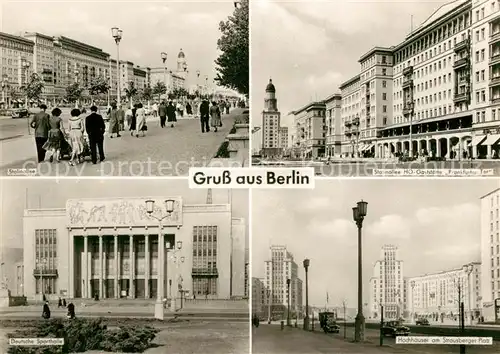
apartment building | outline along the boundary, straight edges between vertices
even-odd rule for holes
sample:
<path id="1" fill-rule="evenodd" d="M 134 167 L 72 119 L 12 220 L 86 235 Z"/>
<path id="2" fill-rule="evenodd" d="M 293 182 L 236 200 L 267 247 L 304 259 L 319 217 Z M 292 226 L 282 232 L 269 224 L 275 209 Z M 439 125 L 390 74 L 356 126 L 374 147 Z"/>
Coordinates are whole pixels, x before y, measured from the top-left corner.
<path id="1" fill-rule="evenodd" d="M 341 118 L 341 104 L 342 99 L 340 94 L 333 94 L 324 100 L 326 112 L 326 135 L 325 146 L 326 150 L 325 152 L 327 157 L 334 156 L 339 156 L 341 153 L 341 138 L 342 136 L 340 127 L 342 123 Z"/>
<path id="2" fill-rule="evenodd" d="M 500 228 L 499 224 L 500 222 L 500 187 L 480 198 L 481 208 L 481 285 L 481 293 L 483 305 L 483 315 L 486 320 L 500 320 L 497 313 L 500 308 Z"/>
<path id="3" fill-rule="evenodd" d="M 282 150 L 282 151 L 288 149 L 289 145 L 289 136 L 288 127 L 280 127 L 279 130 L 279 137 L 280 143 L 279 145 Z"/>
<path id="4" fill-rule="evenodd" d="M 458 314 L 460 301 L 464 303 L 464 313 L 467 318 L 477 318 L 480 316 L 482 304 L 481 299 L 481 262 L 473 262 L 454 269 L 408 278 L 407 282 L 408 286 L 408 307 L 411 318 L 425 317 L 435 315 L 439 317 L 453 317 Z"/>
<path id="5" fill-rule="evenodd" d="M 325 102 L 322 101 L 310 103 L 296 111 L 293 112 L 296 135 L 295 146 L 298 148 L 301 158 L 310 158 L 315 159 L 325 156 L 326 126 L 326 107 Z"/>
<path id="6" fill-rule="evenodd" d="M 275 157 L 280 156 L 282 152 L 282 148 L 280 135 L 281 123 L 281 115 L 278 109 L 276 94 L 276 89 L 271 78 L 265 90 L 264 107 L 262 114 L 262 156 L 267 157 Z"/>
<path id="7" fill-rule="evenodd" d="M 341 119 L 342 123 L 340 128 L 341 132 L 341 154 L 344 156 L 353 156 L 358 149 L 360 135 L 359 134 L 359 129 L 361 110 L 360 78 L 360 75 L 356 75 L 347 81 L 341 84 L 339 88 L 341 92 L 342 101 L 341 106 Z"/>
<path id="8" fill-rule="evenodd" d="M 252 315 L 256 315 L 260 318 L 266 318 L 267 310 L 266 306 L 267 296 L 267 291 L 264 285 L 264 280 L 260 278 L 252 277 Z"/>

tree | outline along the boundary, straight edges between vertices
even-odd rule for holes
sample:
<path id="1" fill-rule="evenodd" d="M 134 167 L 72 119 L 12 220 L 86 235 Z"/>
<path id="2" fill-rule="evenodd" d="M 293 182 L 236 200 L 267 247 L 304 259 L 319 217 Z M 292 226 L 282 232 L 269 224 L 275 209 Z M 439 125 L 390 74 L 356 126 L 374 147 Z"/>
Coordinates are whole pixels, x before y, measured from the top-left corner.
<path id="1" fill-rule="evenodd" d="M 133 81 L 130 81 L 127 88 L 126 87 L 125 92 L 126 96 L 130 103 L 130 106 L 132 109 L 133 105 L 133 99 L 138 93 L 138 91 Z"/>
<path id="2" fill-rule="evenodd" d="M 152 100 L 153 96 L 153 91 L 149 85 L 142 90 L 141 95 L 142 100 L 143 100 L 148 102 Z"/>
<path id="3" fill-rule="evenodd" d="M 217 73 L 215 80 L 219 85 L 234 89 L 243 94 L 248 95 L 249 91 L 249 5 L 248 0 L 240 0 L 240 6 L 235 8 L 233 15 L 229 17 L 227 21 L 220 21 L 219 28 L 222 34 L 217 43 L 219 49 L 222 53 L 215 61 Z"/>
<path id="4" fill-rule="evenodd" d="M 97 76 L 99 77 L 93 77 L 90 81 L 88 85 L 88 90 L 90 95 L 92 99 L 93 102 L 94 100 L 94 96 L 107 93 L 110 87 L 107 79 L 101 76 Z"/>
<path id="5" fill-rule="evenodd" d="M 167 90 L 165 83 L 158 81 L 155 85 L 152 90 L 152 94 L 154 95 L 158 95 L 158 99 L 160 100 L 161 99 L 161 95 L 166 94 Z"/>
<path id="6" fill-rule="evenodd" d="M 169 98 L 176 99 L 183 97 L 188 95 L 188 91 L 185 89 L 181 87 L 178 87 L 174 89 L 170 95 L 169 93 Z"/>
<path id="7" fill-rule="evenodd" d="M 29 100 L 33 100 L 37 101 L 39 100 L 43 90 L 44 86 L 43 80 L 42 79 L 37 73 L 33 73 L 30 77 L 28 82 L 26 85 L 22 86 L 22 90 L 24 94 L 28 99 Z"/>
<path id="8" fill-rule="evenodd" d="M 74 103 L 77 105 L 79 100 L 82 98 L 84 89 L 78 82 L 75 82 L 66 87 L 66 100 L 69 102 Z"/>

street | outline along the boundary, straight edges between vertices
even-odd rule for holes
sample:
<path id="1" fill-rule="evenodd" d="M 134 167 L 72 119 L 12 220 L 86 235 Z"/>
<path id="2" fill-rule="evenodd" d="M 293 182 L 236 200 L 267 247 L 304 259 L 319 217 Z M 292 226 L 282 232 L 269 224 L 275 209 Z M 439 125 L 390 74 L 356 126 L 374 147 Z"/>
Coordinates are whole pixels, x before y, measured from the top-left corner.
<path id="1" fill-rule="evenodd" d="M 106 136 L 104 143 L 105 161 L 94 165 L 87 158 L 86 162 L 72 167 L 64 160 L 59 163 L 51 163 L 47 161 L 38 165 L 37 175 L 42 176 L 166 176 L 187 175 L 189 167 L 200 167 L 208 165 L 225 139 L 232 127 L 236 117 L 241 114 L 242 109 L 234 109 L 230 114 L 222 116 L 223 127 L 216 132 L 201 133 L 199 119 L 191 118 L 179 119 L 174 128 L 168 127 L 163 129 L 159 128 L 159 118 L 148 117 L 148 130 L 145 137 L 136 138 L 127 131 L 121 133 L 121 137 L 112 139 Z M 1 175 L 23 175 L 18 169 L 37 169 L 35 145 L 33 135 L 27 135 L 27 122 L 24 118 L 13 120 L 4 119 L 0 120 L 0 128 L 5 136 L 0 139 L 0 149 L 2 156 Z M 4 126 L 9 133 L 3 131 Z"/>
<path id="2" fill-rule="evenodd" d="M 279 325 L 269 325 L 265 324 L 257 328 L 253 328 L 253 335 L 252 339 L 253 347 L 253 353 L 258 354 L 305 353 L 403 353 L 445 353 L 454 354 L 459 352 L 459 346 L 441 345 L 395 345 L 395 339 L 388 337 L 384 338 L 384 347 L 379 347 L 379 331 L 375 329 L 365 329 L 365 343 L 360 344 L 351 342 L 354 337 L 354 328 L 347 326 L 346 337 L 344 341 L 342 326 L 339 334 L 325 334 L 317 328 L 315 332 L 306 332 L 299 328 L 285 328 L 282 332 Z M 500 342 L 494 342 L 493 346 L 468 346 L 465 352 L 469 354 L 492 353 L 500 353 Z"/>

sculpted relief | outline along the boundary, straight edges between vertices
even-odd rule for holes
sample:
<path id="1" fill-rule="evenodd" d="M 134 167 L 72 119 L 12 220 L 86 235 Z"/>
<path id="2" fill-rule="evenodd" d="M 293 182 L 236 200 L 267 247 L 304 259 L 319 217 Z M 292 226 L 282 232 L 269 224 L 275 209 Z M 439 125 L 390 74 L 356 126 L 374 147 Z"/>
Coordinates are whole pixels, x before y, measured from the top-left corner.
<path id="1" fill-rule="evenodd" d="M 150 217 L 147 212 L 144 199 L 121 199 L 104 201 L 98 200 L 93 201 L 89 200 L 69 200 L 66 207 L 68 219 L 70 226 L 90 227 L 103 226 L 122 226 L 145 225 L 157 225 L 157 220 Z M 162 221 L 164 225 L 180 225 L 182 222 L 182 206 L 180 198 L 175 200 L 173 212 L 168 216 L 166 212 L 164 203 L 160 200 L 155 202 L 155 208 L 153 215 L 157 217 L 167 216 Z"/>

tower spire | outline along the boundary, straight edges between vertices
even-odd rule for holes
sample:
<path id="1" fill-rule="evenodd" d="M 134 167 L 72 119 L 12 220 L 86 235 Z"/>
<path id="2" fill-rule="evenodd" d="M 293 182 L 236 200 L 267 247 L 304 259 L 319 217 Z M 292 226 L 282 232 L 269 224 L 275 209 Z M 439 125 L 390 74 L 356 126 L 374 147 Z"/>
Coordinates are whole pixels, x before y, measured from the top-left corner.
<path id="1" fill-rule="evenodd" d="M 212 189 L 208 189 L 207 191 L 207 195 L 206 204 L 212 204 Z"/>

